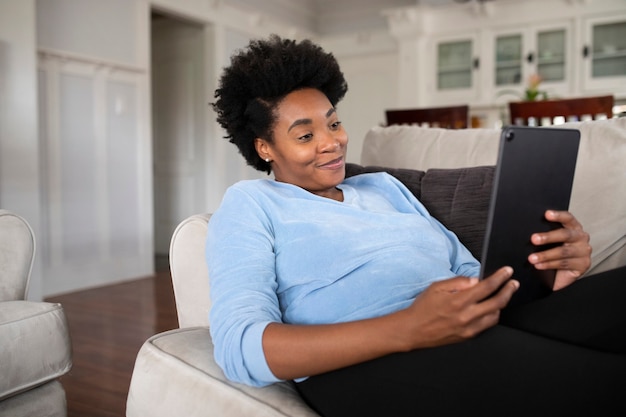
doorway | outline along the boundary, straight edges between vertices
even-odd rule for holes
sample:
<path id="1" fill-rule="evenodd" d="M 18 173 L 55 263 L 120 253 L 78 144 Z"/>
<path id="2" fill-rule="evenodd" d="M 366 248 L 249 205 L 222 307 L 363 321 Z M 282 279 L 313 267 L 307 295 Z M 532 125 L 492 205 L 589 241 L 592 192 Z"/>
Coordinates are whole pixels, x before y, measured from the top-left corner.
<path id="1" fill-rule="evenodd" d="M 209 99 L 206 95 L 205 46 L 205 29 L 203 25 L 153 10 L 151 16 L 151 85 L 152 107 L 154 223 L 155 255 L 155 270 L 160 271 L 168 268 L 169 243 L 176 226 L 185 218 L 198 211 L 204 206 L 206 191 L 204 176 L 206 143 L 205 120 Z"/>

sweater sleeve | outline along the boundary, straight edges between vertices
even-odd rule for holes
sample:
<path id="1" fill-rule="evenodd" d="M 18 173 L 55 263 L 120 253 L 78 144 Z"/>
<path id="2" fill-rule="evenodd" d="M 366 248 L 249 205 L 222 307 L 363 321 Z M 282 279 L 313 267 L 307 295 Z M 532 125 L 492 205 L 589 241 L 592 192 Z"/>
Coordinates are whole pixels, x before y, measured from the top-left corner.
<path id="1" fill-rule="evenodd" d="M 209 319 L 215 359 L 230 380 L 254 386 L 264 386 L 278 381 L 267 365 L 262 346 L 263 331 L 270 322 L 281 322 L 281 314 L 276 293 L 277 286 L 274 267 L 275 259 L 271 226 L 262 209 L 243 191 L 231 187 L 227 192 L 220 207 L 210 218 L 206 249 L 206 258 L 209 270 L 211 307 Z"/>

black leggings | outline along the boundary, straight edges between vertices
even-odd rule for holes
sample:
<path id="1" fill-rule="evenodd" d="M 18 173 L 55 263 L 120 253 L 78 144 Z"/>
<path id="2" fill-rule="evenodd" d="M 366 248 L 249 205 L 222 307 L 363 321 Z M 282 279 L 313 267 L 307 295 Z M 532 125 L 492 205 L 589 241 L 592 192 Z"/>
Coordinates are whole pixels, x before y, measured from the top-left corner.
<path id="1" fill-rule="evenodd" d="M 296 386 L 309 405 L 325 417 L 376 416 L 392 417 L 411 416 L 615 416 L 626 416 L 626 268 L 620 268 L 580 280 L 574 284 L 541 300 L 504 311 L 499 324 L 473 339 L 456 344 L 389 355 L 375 360 L 309 378 Z"/>

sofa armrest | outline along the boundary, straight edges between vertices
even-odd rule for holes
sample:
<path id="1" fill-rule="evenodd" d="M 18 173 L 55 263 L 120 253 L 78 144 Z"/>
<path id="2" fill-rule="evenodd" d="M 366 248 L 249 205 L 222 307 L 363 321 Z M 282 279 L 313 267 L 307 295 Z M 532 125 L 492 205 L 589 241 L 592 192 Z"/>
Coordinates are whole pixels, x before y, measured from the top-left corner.
<path id="1" fill-rule="evenodd" d="M 32 229 L 26 220 L 20 216 L 7 210 L 0 210 L 0 301 L 21 300 L 25 300 L 28 290 L 28 286 L 35 255 L 35 237 Z"/>
<path id="2" fill-rule="evenodd" d="M 291 382 L 283 382 L 260 388 L 246 386 L 228 381 L 213 358 L 213 346 L 208 327 L 196 327 L 168 331 L 154 336 L 147 340 L 138 353 L 129 389 L 126 413 L 126 417 L 217 416 L 242 417 L 246 416 L 279 417 L 319 417 L 317 413 L 313 412 L 299 395 Z"/>

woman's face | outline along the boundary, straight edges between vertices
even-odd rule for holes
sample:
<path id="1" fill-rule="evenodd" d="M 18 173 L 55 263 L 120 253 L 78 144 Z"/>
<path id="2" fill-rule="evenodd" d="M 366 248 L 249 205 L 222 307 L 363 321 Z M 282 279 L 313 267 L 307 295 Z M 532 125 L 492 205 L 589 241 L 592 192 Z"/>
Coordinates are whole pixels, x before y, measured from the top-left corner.
<path id="1" fill-rule="evenodd" d="M 276 180 L 296 185 L 320 196 L 341 200 L 343 195 L 336 187 L 345 178 L 345 160 L 348 140 L 347 135 L 339 120 L 335 109 L 323 93 L 316 89 L 309 88 L 291 92 L 279 103 L 276 110 L 277 118 L 273 131 L 273 143 L 257 138 L 255 144 L 260 157 L 264 159 L 269 158 Z"/>

